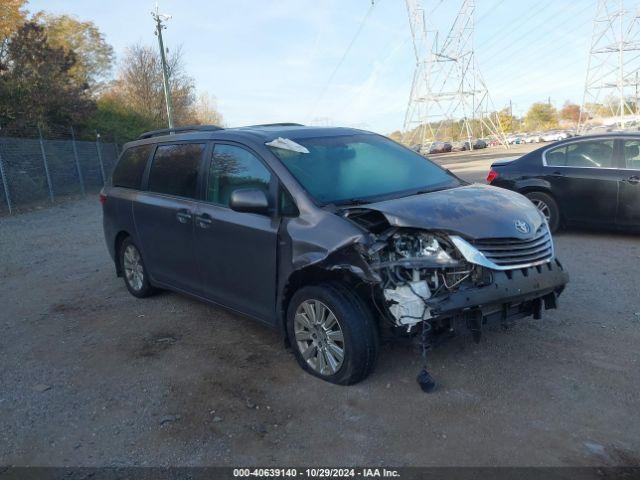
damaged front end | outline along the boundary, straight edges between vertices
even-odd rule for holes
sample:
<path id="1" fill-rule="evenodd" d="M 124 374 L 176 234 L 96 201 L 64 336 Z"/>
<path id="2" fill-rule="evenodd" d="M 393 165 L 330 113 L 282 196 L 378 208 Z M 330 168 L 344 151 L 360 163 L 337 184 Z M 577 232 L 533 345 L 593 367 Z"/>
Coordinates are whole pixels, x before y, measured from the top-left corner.
<path id="1" fill-rule="evenodd" d="M 461 325 L 469 329 L 475 341 L 480 340 L 483 325 L 490 320 L 499 320 L 505 328 L 514 319 L 532 315 L 536 319 L 541 318 L 542 309 L 557 308 L 557 298 L 568 281 L 568 276 L 555 256 L 551 237 L 546 224 L 542 224 L 532 237 L 527 239 L 507 238 L 470 240 L 448 233 L 391 225 L 382 222 L 373 228 L 373 239 L 363 253 L 364 261 L 379 279 L 372 291 L 372 299 L 378 310 L 388 321 L 392 330 L 410 332 L 415 329 L 419 332 L 424 357 L 436 334 L 445 333 L 451 334 Z M 417 379 L 424 391 L 430 391 L 435 384 L 424 367 Z M 362 224 L 363 218 L 371 219 L 371 212 L 350 211 L 345 217 Z"/>
<path id="2" fill-rule="evenodd" d="M 540 318 L 542 307 L 555 309 L 557 296 L 561 293 L 569 278 L 555 257 L 553 244 L 547 225 L 543 223 L 530 237 L 522 238 L 466 239 L 446 231 L 435 231 L 390 224 L 385 216 L 378 212 L 366 209 L 350 209 L 345 212 L 345 217 L 369 231 L 371 235 L 368 245 L 363 251 L 364 261 L 379 280 L 374 289 L 374 302 L 395 327 L 409 331 L 421 322 L 428 322 L 432 326 L 451 331 L 460 319 L 473 331 L 475 339 L 479 339 L 481 325 L 491 318 L 498 317 L 504 323 L 517 317 L 531 315 Z"/>

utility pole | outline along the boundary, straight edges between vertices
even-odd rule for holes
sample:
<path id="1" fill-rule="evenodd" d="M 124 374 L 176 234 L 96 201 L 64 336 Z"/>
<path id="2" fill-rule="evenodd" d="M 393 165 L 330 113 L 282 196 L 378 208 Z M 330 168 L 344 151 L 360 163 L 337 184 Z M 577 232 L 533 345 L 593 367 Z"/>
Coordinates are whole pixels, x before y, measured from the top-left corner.
<path id="1" fill-rule="evenodd" d="M 511 98 L 509 101 L 509 110 L 510 128 L 511 132 L 513 132 L 513 106 Z"/>
<path id="2" fill-rule="evenodd" d="M 635 90 L 635 107 L 634 114 L 637 116 L 639 112 L 638 107 L 639 100 L 638 93 L 638 73 L 636 70 L 635 76 L 635 80 L 634 84 Z"/>
<path id="3" fill-rule="evenodd" d="M 158 10 L 158 5 L 156 2 L 156 10 L 151 12 L 151 13 L 156 23 L 156 29 L 155 34 L 158 38 L 159 47 L 162 67 L 164 93 L 166 104 L 168 123 L 170 129 L 174 128 L 173 117 L 173 110 L 170 86 L 169 83 L 169 76 L 162 36 L 162 30 L 167 28 L 162 22 L 171 19 L 171 16 L 166 14 L 160 14 Z"/>

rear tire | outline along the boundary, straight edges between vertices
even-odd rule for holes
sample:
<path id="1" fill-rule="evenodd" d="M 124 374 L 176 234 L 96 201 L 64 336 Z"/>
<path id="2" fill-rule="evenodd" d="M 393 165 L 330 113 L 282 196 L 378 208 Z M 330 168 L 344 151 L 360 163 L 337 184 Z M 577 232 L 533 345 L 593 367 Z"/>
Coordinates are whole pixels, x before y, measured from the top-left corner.
<path id="1" fill-rule="evenodd" d="M 133 296 L 140 298 L 144 298 L 153 295 L 156 291 L 154 287 L 149 283 L 149 277 L 140 251 L 129 236 L 123 240 L 119 250 L 119 257 L 120 265 L 126 287 Z"/>
<path id="2" fill-rule="evenodd" d="M 357 294 L 338 283 L 331 282 L 302 288 L 295 293 L 290 302 L 287 313 L 287 331 L 296 359 L 302 368 L 309 373 L 328 382 L 343 385 L 355 384 L 365 379 L 373 370 L 376 362 L 378 350 L 378 333 L 376 324 L 369 310 Z"/>
<path id="3" fill-rule="evenodd" d="M 555 200 L 549 195 L 545 193 L 536 191 L 527 193 L 525 195 L 547 219 L 549 226 L 550 232 L 556 232 L 560 225 L 560 213 L 559 208 Z"/>

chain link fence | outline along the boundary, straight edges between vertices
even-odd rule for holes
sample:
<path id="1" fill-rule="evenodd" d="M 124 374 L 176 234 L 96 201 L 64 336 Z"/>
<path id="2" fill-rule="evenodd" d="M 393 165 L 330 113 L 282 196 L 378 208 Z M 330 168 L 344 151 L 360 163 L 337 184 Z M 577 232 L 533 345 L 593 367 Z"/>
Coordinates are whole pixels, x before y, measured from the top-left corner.
<path id="1" fill-rule="evenodd" d="M 19 131 L 7 129 L 0 126 L 0 215 L 15 213 L 21 210 L 45 203 L 52 203 L 68 197 L 98 192 L 109 177 L 122 147 L 113 135 L 102 136 L 97 130 L 90 131 L 69 126 L 37 126 L 21 127 Z"/>

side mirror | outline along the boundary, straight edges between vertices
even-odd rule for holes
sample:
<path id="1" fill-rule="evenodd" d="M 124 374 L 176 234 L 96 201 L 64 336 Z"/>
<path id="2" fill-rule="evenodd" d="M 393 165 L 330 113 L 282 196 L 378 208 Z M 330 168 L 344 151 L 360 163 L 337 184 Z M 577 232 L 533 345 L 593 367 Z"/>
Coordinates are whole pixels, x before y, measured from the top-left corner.
<path id="1" fill-rule="evenodd" d="M 269 203 L 266 195 L 261 189 L 247 188 L 234 190 L 231 194 L 229 205 L 232 210 L 242 212 L 264 214 L 268 213 Z"/>

